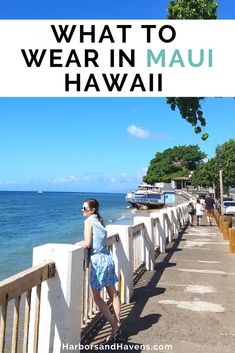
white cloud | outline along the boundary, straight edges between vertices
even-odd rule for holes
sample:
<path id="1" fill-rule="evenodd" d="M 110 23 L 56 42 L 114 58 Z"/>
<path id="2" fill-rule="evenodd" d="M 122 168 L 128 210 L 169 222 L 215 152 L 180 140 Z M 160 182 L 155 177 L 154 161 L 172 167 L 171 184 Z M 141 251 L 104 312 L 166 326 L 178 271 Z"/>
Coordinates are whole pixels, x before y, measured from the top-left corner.
<path id="1" fill-rule="evenodd" d="M 116 183 L 117 179 L 116 181 L 116 177 L 111 177 L 109 181 L 111 182 L 109 183 Z"/>
<path id="2" fill-rule="evenodd" d="M 127 183 L 136 181 L 136 179 L 139 179 L 140 175 L 129 175 L 125 172 L 122 172 L 118 174 L 107 174 L 91 173 L 87 173 L 83 172 L 85 173 L 79 173 L 75 175 L 70 175 L 59 177 L 54 178 L 52 181 L 53 184 L 55 184 L 84 183 L 92 183 L 92 182 L 108 184 L 115 184 L 122 183 L 126 184 Z"/>
<path id="3" fill-rule="evenodd" d="M 61 177 L 58 177 L 53 180 L 53 183 L 58 184 L 68 183 L 72 182 L 81 181 L 87 181 L 92 179 L 94 177 L 91 174 L 87 173 L 79 173 L 81 174 L 65 176 Z"/>
<path id="4" fill-rule="evenodd" d="M 75 176 L 66 176 L 64 177 L 59 177 L 54 179 L 53 182 L 54 183 L 59 184 L 68 183 L 77 179 L 76 178 Z"/>
<path id="5" fill-rule="evenodd" d="M 0 180 L 0 185 L 12 185 L 18 183 L 14 180 Z"/>
<path id="6" fill-rule="evenodd" d="M 150 132 L 147 130 L 145 130 L 135 125 L 131 125 L 129 126 L 128 126 L 127 130 L 129 133 L 131 135 L 137 138 L 144 139 L 146 139 L 150 137 Z"/>
<path id="7" fill-rule="evenodd" d="M 155 133 L 151 133 L 147 130 L 141 128 L 133 124 L 128 126 L 127 130 L 129 133 L 131 135 L 136 138 L 145 139 L 151 138 L 154 139 L 162 141 L 172 141 L 173 139 L 173 137 L 161 132 Z"/>
<path id="8" fill-rule="evenodd" d="M 147 168 L 141 168 L 141 169 L 130 174 L 124 170 L 119 173 L 106 173 L 84 172 L 80 172 L 73 175 L 62 176 L 54 178 L 51 182 L 58 188 L 64 188 L 64 190 L 69 188 L 78 188 L 81 190 L 87 190 L 93 188 L 102 191 L 111 191 L 126 192 L 136 188 L 141 182 L 143 177 L 146 173 Z"/>

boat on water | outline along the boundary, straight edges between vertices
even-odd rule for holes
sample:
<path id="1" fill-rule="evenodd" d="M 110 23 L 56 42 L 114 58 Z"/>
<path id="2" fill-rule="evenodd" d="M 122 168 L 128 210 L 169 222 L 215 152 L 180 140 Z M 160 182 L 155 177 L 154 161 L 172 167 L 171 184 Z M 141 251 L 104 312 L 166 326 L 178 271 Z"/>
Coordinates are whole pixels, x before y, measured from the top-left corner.
<path id="1" fill-rule="evenodd" d="M 132 192 L 128 192 L 126 196 L 126 200 L 132 207 L 139 208 L 161 208 L 167 205 L 175 205 L 175 189 L 172 188 L 171 184 L 165 183 L 156 183 L 152 185 L 145 183 L 140 184 L 136 190 Z"/>
<path id="2" fill-rule="evenodd" d="M 40 190 L 36 192 L 39 194 L 43 194 L 43 191 Z"/>

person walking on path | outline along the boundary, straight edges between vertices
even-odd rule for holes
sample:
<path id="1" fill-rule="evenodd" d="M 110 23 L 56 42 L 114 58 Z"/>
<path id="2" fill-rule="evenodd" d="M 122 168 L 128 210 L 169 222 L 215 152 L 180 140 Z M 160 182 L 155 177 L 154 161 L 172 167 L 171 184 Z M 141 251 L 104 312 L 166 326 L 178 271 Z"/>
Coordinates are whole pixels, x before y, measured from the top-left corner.
<path id="1" fill-rule="evenodd" d="M 195 209 L 196 209 L 197 224 L 198 226 L 201 225 L 201 221 L 203 214 L 204 208 L 199 199 L 198 199 L 196 203 Z"/>
<path id="2" fill-rule="evenodd" d="M 205 199 L 205 208 L 207 219 L 208 225 L 212 226 L 212 217 L 214 213 L 214 207 L 215 203 L 214 198 L 210 195 L 212 194 L 208 194 Z"/>
<path id="3" fill-rule="evenodd" d="M 82 212 L 83 210 L 83 216 L 87 218 L 84 223 L 84 240 L 75 244 L 88 248 L 90 259 L 90 285 L 95 303 L 105 318 L 110 324 L 112 328 L 112 332 L 107 338 L 107 342 L 115 342 L 120 335 L 121 331 L 120 326 L 121 326 L 120 319 L 120 301 L 118 292 L 115 287 L 115 283 L 119 280 L 116 276 L 114 262 L 107 246 L 107 231 L 105 227 L 103 219 L 99 214 L 99 204 L 97 200 L 93 199 L 88 199 L 83 202 Z M 100 291 L 105 287 L 108 294 L 112 301 L 114 312 L 114 316 L 110 311 L 108 306 L 105 301 L 101 298 Z"/>
<path id="4" fill-rule="evenodd" d="M 188 207 L 187 205 L 187 210 L 189 217 L 189 222 L 192 227 L 193 224 L 193 218 L 195 217 L 193 217 L 195 213 L 195 209 L 193 203 L 194 202 L 189 202 Z"/>

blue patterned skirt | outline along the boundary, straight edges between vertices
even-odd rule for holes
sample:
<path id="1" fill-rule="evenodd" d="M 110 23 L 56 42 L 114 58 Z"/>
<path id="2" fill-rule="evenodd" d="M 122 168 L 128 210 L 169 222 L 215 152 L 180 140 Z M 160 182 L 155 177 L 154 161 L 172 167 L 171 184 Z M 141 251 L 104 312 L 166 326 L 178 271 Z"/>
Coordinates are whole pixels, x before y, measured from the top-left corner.
<path id="1" fill-rule="evenodd" d="M 110 254 L 108 249 L 104 250 L 104 251 L 94 254 L 90 256 L 90 287 L 100 292 L 102 288 L 107 287 L 111 285 L 114 285 L 118 280 L 118 279 L 115 273 L 115 268 L 113 259 L 111 255 Z"/>

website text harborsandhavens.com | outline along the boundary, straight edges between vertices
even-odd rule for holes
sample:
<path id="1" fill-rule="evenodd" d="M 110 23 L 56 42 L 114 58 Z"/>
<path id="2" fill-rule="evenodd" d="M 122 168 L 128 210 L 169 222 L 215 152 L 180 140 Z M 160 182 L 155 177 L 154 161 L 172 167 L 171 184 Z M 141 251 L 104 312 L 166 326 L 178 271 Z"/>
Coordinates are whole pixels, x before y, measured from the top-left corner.
<path id="1" fill-rule="evenodd" d="M 165 352 L 173 350 L 173 346 L 170 344 L 137 344 L 133 343 L 133 344 L 129 343 L 127 344 L 123 343 L 103 344 L 94 344 L 89 345 L 77 344 L 62 343 L 62 350 L 66 352 L 67 351 L 79 351 L 77 350 L 84 351 L 96 350 L 99 351 L 114 351 L 118 350 L 123 351 L 147 351 Z"/>

